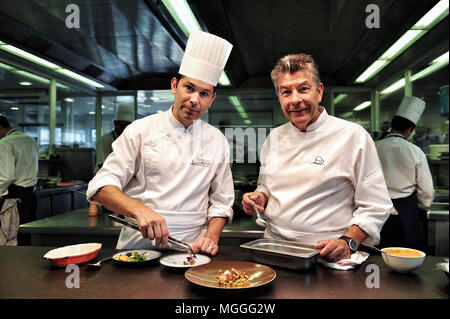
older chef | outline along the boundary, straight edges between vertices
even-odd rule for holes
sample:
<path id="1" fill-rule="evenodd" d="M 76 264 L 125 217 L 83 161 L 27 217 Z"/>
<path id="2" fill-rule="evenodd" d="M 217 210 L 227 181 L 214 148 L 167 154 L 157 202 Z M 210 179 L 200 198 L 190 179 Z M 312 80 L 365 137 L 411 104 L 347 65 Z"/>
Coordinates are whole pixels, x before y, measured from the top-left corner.
<path id="1" fill-rule="evenodd" d="M 319 78 L 318 68 L 311 56 L 304 54 L 296 54 L 283 57 L 275 66 L 271 74 L 282 110 L 289 122 L 272 130 L 262 147 L 260 156 L 261 166 L 257 189 L 244 195 L 242 203 L 246 214 L 254 215 L 251 205 L 253 201 L 261 212 L 265 210 L 265 216 L 270 225 L 265 230 L 265 237 L 296 241 L 306 244 L 315 245 L 325 259 L 333 261 L 350 257 L 360 243 L 375 244 L 379 241 L 380 229 L 387 218 L 392 205 L 385 183 L 374 143 L 366 130 L 359 125 L 329 115 L 324 107 L 320 106 L 324 88 Z"/>
<path id="2" fill-rule="evenodd" d="M 430 206 L 434 197 L 434 191 L 432 178 L 425 154 L 419 147 L 407 141 L 417 124 L 425 108 L 425 102 L 417 97 L 405 96 L 391 122 L 391 132 L 383 139 L 376 142 L 376 146 L 383 169 L 387 187 L 395 209 L 387 221 L 381 232 L 381 246 L 407 246 L 413 248 L 423 249 L 423 245 L 420 241 L 420 233 L 419 220 L 420 210 L 418 206 L 419 202 L 426 207 Z"/>
<path id="3" fill-rule="evenodd" d="M 35 186 L 37 182 L 38 162 L 38 153 L 36 140 L 22 132 L 18 131 L 12 127 L 6 117 L 0 115 L 0 210 L 2 207 L 3 200 L 7 198 L 19 198 L 18 208 L 20 221 L 21 224 L 36 220 L 37 201 L 35 190 Z M 18 240 L 18 245 L 30 245 L 30 237 L 19 233 Z"/>
<path id="4" fill-rule="evenodd" d="M 134 121 L 113 144 L 113 151 L 97 174 L 89 184 L 87 198 L 98 203 L 115 212 L 136 220 L 141 232 L 123 227 L 116 248 L 144 248 L 167 245 L 169 235 L 193 245 L 194 252 L 203 252 L 213 255 L 218 252 L 218 243 L 220 235 L 226 222 L 231 222 L 233 214 L 234 190 L 229 160 L 229 146 L 225 137 L 219 130 L 199 119 L 210 107 L 216 96 L 215 87 L 231 51 L 233 45 L 218 37 L 201 31 L 190 34 L 178 75 L 171 80 L 171 90 L 174 97 L 174 104 L 168 111 L 150 116 Z"/>
<path id="5" fill-rule="evenodd" d="M 108 156 L 112 151 L 112 143 L 121 135 L 124 130 L 134 119 L 133 112 L 133 108 L 129 106 L 123 105 L 119 105 L 116 117 L 114 121 L 114 130 L 102 136 L 97 143 L 96 150 L 96 158 L 95 173 L 99 170 Z"/>

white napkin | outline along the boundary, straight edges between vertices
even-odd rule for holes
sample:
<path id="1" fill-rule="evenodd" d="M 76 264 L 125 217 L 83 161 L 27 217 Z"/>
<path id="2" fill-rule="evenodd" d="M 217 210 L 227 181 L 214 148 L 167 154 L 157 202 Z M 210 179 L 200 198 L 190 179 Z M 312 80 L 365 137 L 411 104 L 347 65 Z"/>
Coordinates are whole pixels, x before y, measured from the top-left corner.
<path id="1" fill-rule="evenodd" d="M 333 269 L 340 270 L 348 270 L 353 269 L 359 265 L 366 261 L 369 256 L 368 252 L 357 251 L 351 255 L 350 259 L 342 259 L 335 262 L 326 261 L 320 257 L 318 258 L 318 262 L 326 267 Z"/>

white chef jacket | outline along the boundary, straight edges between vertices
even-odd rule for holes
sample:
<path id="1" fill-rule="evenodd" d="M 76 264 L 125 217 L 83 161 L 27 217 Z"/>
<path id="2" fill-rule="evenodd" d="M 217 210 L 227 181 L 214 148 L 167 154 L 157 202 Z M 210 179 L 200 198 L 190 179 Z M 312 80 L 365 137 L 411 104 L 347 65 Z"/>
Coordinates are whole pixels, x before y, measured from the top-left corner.
<path id="1" fill-rule="evenodd" d="M 234 189 L 229 160 L 229 146 L 225 137 L 220 131 L 204 121 L 197 120 L 185 130 L 183 125 L 175 119 L 171 108 L 166 112 L 153 115 L 137 120 L 130 124 L 113 144 L 113 151 L 104 163 L 102 167 L 90 182 L 87 191 L 87 198 L 91 199 L 101 187 L 108 185 L 117 186 L 128 196 L 141 202 L 164 217 L 170 233 L 172 237 L 192 244 L 206 232 L 205 224 L 213 217 L 227 217 L 230 224 L 233 215 L 232 206 L 234 202 Z M 117 245 L 118 249 L 141 249 L 153 247 L 151 241 L 143 238 L 141 233 L 128 227 L 123 227 Z"/>
<path id="2" fill-rule="evenodd" d="M 112 143 L 116 140 L 117 136 L 114 130 L 100 137 L 99 141 L 97 142 L 96 151 L 96 159 L 95 171 L 96 173 L 99 169 L 99 165 L 102 165 L 108 156 L 112 151 Z"/>
<path id="3" fill-rule="evenodd" d="M 261 150 L 261 166 L 257 190 L 266 194 L 269 200 L 264 214 L 270 224 L 265 233 L 265 237 L 296 241 L 314 246 L 319 240 L 338 238 L 352 225 L 357 225 L 369 235 L 364 242 L 372 245 L 379 242 L 381 228 L 389 215 L 392 205 L 385 183 L 374 143 L 369 134 L 359 125 L 328 115 L 324 108 L 318 120 L 308 126 L 306 132 L 302 132 L 289 122 L 275 129 L 270 133 Z"/>
<path id="4" fill-rule="evenodd" d="M 434 196 L 434 190 L 432 178 L 425 154 L 420 148 L 404 139 L 402 135 L 396 134 L 388 134 L 384 139 L 380 140 L 375 143 L 382 166 L 388 190 L 392 199 L 404 198 L 410 196 L 413 192 L 417 190 L 417 196 L 420 203 L 427 207 L 431 206 Z"/>
<path id="5" fill-rule="evenodd" d="M 36 185 L 37 181 L 38 165 L 38 158 L 37 143 L 33 138 L 22 132 L 16 130 L 12 130 L 4 137 L 0 141 L 0 197 L 4 196 L 8 194 L 8 187 L 12 184 L 23 187 L 30 187 Z"/>

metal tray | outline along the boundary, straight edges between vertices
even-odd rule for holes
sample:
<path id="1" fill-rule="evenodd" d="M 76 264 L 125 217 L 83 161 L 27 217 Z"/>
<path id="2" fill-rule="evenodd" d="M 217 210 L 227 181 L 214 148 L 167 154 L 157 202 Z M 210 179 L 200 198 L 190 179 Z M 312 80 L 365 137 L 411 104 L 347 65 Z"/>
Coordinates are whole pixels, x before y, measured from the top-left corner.
<path id="1" fill-rule="evenodd" d="M 314 246 L 301 244 L 297 242 L 273 239 L 259 239 L 240 245 L 240 247 L 251 250 L 253 259 L 259 263 L 272 265 L 297 270 L 308 270 L 316 264 L 319 251 L 314 248 Z"/>

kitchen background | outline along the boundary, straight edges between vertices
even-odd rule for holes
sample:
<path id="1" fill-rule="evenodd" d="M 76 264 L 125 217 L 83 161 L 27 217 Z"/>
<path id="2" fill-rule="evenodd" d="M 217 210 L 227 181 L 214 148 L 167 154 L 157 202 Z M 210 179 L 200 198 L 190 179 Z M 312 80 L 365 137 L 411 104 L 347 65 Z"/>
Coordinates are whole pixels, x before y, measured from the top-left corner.
<path id="1" fill-rule="evenodd" d="M 448 0 L 376 0 L 369 1 L 345 0 L 335 1 L 263 0 L 257 1 L 231 0 L 227 1 L 93 0 L 64 1 L 44 0 L 0 0 L 0 114 L 6 116 L 14 127 L 37 139 L 39 147 L 40 219 L 88 206 L 83 194 L 94 173 L 96 140 L 112 130 L 118 105 L 127 105 L 133 108 L 136 119 L 167 110 L 172 105 L 173 97 L 168 89 L 171 77 L 177 72 L 190 29 L 197 28 L 222 36 L 233 43 L 234 47 L 217 91 L 217 97 L 204 119 L 224 132 L 226 128 L 264 130 L 267 136 L 270 129 L 285 123 L 269 74 L 277 59 L 288 53 L 301 52 L 311 53 L 318 63 L 325 90 L 322 104 L 330 114 L 361 124 L 377 140 L 389 127 L 390 121 L 404 95 L 413 95 L 425 99 L 427 106 L 411 140 L 427 154 L 436 190 L 436 202 L 447 203 L 438 207 L 446 210 L 447 250 L 448 255 L 448 60 Z M 255 189 L 259 162 L 249 163 L 248 154 L 253 146 L 247 138 L 242 141 L 230 138 L 230 148 L 235 155 L 237 150 L 245 150 L 244 164 L 234 158 L 231 162 L 236 191 L 235 218 L 244 218 L 240 205 L 241 193 Z M 194 25 L 190 26 L 182 18 L 191 15 Z M 66 9 L 74 3 L 79 11 Z M 379 11 L 367 10 L 373 4 Z M 370 24 L 378 19 L 379 28 Z M 80 23 L 71 28 L 78 18 Z M 257 148 L 263 141 L 257 140 Z"/>

